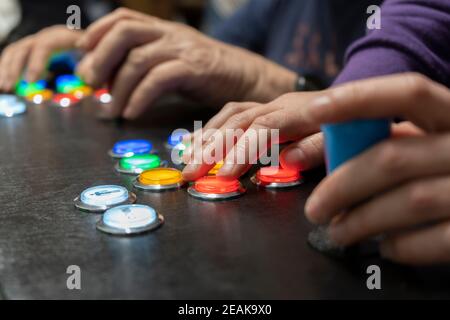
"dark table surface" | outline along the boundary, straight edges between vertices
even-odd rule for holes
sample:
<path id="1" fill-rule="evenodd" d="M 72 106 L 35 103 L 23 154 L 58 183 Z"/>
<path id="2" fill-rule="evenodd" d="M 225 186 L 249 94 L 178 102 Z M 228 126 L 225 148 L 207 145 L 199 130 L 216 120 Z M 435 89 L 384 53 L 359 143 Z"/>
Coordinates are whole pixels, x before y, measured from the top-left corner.
<path id="1" fill-rule="evenodd" d="M 323 255 L 308 247 L 306 240 L 311 229 L 302 212 L 305 200 L 322 174 L 310 174 L 303 186 L 291 190 L 272 192 L 257 189 L 244 177 L 243 182 L 249 189 L 243 198 L 221 203 L 203 202 L 189 197 L 185 190 L 162 193 L 137 193 L 139 203 L 150 204 L 166 218 L 166 224 L 155 232 L 133 237 L 114 237 L 97 231 L 94 224 L 101 216 L 81 212 L 74 208 L 73 199 L 84 189 L 93 185 L 111 183 L 130 185 L 130 179 L 116 174 L 107 152 L 117 140 L 128 138 L 148 138 L 154 142 L 164 158 L 169 159 L 163 145 L 171 131 L 183 125 L 190 130 L 194 118 L 206 117 L 197 109 L 190 117 L 184 104 L 167 104 L 154 109 L 144 122 L 122 124 L 100 121 L 94 115 L 99 107 L 86 101 L 81 106 L 65 109 L 48 106 L 31 106 L 27 114 L 9 119 L 0 118 L 0 294 L 5 299 L 39 298 L 50 299 L 88 298 L 229 299 L 376 298 L 419 298 L 450 297 L 450 272 L 445 268 L 428 268 L 424 269 L 401 267 L 382 261 L 374 254 L 335 259 Z M 369 291 L 366 286 L 366 268 L 373 263 L 379 265 L 382 273 L 382 291 Z M 81 290 L 67 290 L 68 265 L 78 265 L 81 269 Z"/>

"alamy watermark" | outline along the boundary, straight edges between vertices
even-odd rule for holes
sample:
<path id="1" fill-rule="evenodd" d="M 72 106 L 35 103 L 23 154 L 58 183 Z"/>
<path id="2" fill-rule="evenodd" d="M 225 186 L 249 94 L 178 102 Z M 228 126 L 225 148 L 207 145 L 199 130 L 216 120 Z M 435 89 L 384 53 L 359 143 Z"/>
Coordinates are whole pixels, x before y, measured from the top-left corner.
<path id="1" fill-rule="evenodd" d="M 66 21 L 66 25 L 68 29 L 73 30 L 80 30 L 81 28 L 81 8 L 77 5 L 71 5 L 67 7 L 66 12 L 69 16 Z"/>
<path id="2" fill-rule="evenodd" d="M 372 5 L 367 8 L 366 13 L 371 15 L 368 18 L 366 23 L 367 29 L 372 30 L 377 30 L 381 29 L 381 8 L 376 5 Z"/>
<path id="3" fill-rule="evenodd" d="M 371 265 L 367 267 L 366 272 L 369 276 L 366 281 L 366 283 L 367 289 L 372 290 L 381 290 L 381 270 L 379 266 L 375 265 Z"/>
<path id="4" fill-rule="evenodd" d="M 66 272 L 69 275 L 66 281 L 66 285 L 67 289 L 72 290 L 81 290 L 81 268 L 77 265 L 71 265 L 67 267 Z"/>

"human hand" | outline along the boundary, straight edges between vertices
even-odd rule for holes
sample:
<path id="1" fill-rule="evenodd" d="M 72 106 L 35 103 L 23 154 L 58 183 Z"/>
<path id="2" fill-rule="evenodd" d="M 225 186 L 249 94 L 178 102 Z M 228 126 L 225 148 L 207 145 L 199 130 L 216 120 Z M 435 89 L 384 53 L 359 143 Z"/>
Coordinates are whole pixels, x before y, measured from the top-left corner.
<path id="1" fill-rule="evenodd" d="M 233 100 L 269 101 L 283 93 L 293 90 L 296 75 L 290 71 L 246 50 L 231 46 L 212 39 L 185 25 L 163 20 L 126 9 L 118 9 L 90 26 L 80 41 L 78 46 L 88 52 L 79 65 L 78 72 L 88 84 L 97 87 L 109 83 L 114 99 L 108 110 L 111 117 L 121 116 L 131 119 L 136 118 L 159 97 L 168 92 L 177 92 L 188 95 L 206 103 L 221 104 Z"/>
<path id="2" fill-rule="evenodd" d="M 190 147 L 184 152 L 183 161 L 188 164 L 183 171 L 184 179 L 191 181 L 205 175 L 214 165 L 205 160 L 211 156 L 211 151 L 217 151 L 224 147 L 229 147 L 222 151 L 225 156 L 224 165 L 216 175 L 229 178 L 238 178 L 249 168 L 249 164 L 253 163 L 274 144 L 295 141 L 281 152 L 280 161 L 284 168 L 300 170 L 305 170 L 313 168 L 323 163 L 323 137 L 319 130 L 319 124 L 310 122 L 302 110 L 302 106 L 316 97 L 319 93 L 288 93 L 267 104 L 251 103 L 229 103 L 215 116 L 207 123 L 201 132 L 196 132 L 184 139 L 191 139 Z M 226 141 L 228 129 L 236 133 L 236 138 L 231 145 Z M 278 130 L 279 141 L 272 141 L 270 130 Z M 239 163 L 238 159 L 245 159 L 245 163 Z M 261 146 L 268 146 L 262 149 Z"/>
<path id="3" fill-rule="evenodd" d="M 450 261 L 450 196 L 450 121 L 450 93 L 448 89 L 425 78 L 414 74 L 405 74 L 361 81 L 328 90 L 304 107 L 305 116 L 316 123 L 332 123 L 364 118 L 380 118 L 401 117 L 409 121 L 393 128 L 394 137 L 380 144 L 342 165 L 320 183 L 307 201 L 305 212 L 310 221 L 317 224 L 331 223 L 328 229 L 330 238 L 338 245 L 347 246 L 377 235 L 387 235 L 381 244 L 381 255 L 396 262 L 412 264 L 428 264 Z"/>
<path id="4" fill-rule="evenodd" d="M 63 25 L 57 25 L 43 29 L 34 35 L 28 36 L 10 45 L 3 50 L 0 59 L 0 91 L 7 92 L 12 91 L 16 83 L 21 76 L 23 71 L 27 70 L 25 77 L 28 82 L 35 82 L 40 78 L 45 70 L 48 60 L 55 51 L 74 48 L 76 42 L 82 35 L 82 31 L 72 30 Z"/>

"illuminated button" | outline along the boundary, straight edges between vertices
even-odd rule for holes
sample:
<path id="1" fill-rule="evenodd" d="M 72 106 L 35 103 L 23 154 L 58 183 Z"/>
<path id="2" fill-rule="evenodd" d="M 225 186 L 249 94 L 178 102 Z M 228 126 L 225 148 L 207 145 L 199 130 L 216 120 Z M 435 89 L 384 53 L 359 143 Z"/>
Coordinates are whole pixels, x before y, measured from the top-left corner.
<path id="1" fill-rule="evenodd" d="M 120 141 L 115 144 L 112 149 L 109 153 L 111 157 L 116 158 L 122 158 L 131 157 L 135 155 L 149 154 L 152 150 L 152 143 L 147 140 L 123 140 L 125 141 Z"/>
<path id="2" fill-rule="evenodd" d="M 166 147 L 170 149 L 177 147 L 178 145 L 182 143 L 183 137 L 187 132 L 183 130 L 177 130 L 169 136 L 166 145 Z"/>
<path id="3" fill-rule="evenodd" d="M 86 85 L 84 83 L 78 76 L 74 75 L 62 75 L 58 77 L 57 77 L 55 83 L 56 81 L 56 88 L 58 93 L 67 94 L 74 92 L 75 90 L 84 86 Z"/>
<path id="4" fill-rule="evenodd" d="M 25 97 L 39 92 L 45 89 L 46 89 L 47 83 L 45 80 L 40 80 L 36 82 L 30 83 L 24 80 L 20 80 L 16 85 L 15 91 L 18 96 Z"/>
<path id="5" fill-rule="evenodd" d="M 112 97 L 108 90 L 106 89 L 100 89 L 96 91 L 95 90 L 94 97 L 98 102 L 105 104 L 109 103 L 112 101 Z"/>
<path id="6" fill-rule="evenodd" d="M 111 185 L 107 185 L 103 186 L 97 186 L 89 188 L 82 192 L 81 195 L 74 200 L 76 207 L 81 210 L 91 212 L 102 212 L 112 207 L 123 204 L 130 204 L 135 202 L 136 196 L 125 188 L 121 186 Z"/>
<path id="7" fill-rule="evenodd" d="M 31 94 L 27 96 L 26 95 L 26 99 L 34 104 L 36 104 L 38 105 L 51 100 L 53 95 L 53 92 L 47 88 L 36 93 Z"/>
<path id="8" fill-rule="evenodd" d="M 74 96 L 71 94 L 56 94 L 53 98 L 53 102 L 57 105 L 61 107 L 66 108 L 71 106 L 79 102 L 79 99 L 78 99 Z"/>
<path id="9" fill-rule="evenodd" d="M 180 188 L 184 183 L 182 176 L 182 174 L 179 170 L 171 168 L 157 168 L 145 171 L 141 173 L 134 183 L 134 186 L 138 189 L 148 191 L 161 191 Z"/>
<path id="10" fill-rule="evenodd" d="M 92 94 L 92 88 L 91 88 L 87 86 L 82 86 L 77 88 L 71 92 L 70 93 L 78 99 L 80 100 Z"/>
<path id="11" fill-rule="evenodd" d="M 164 220 L 163 216 L 158 214 L 153 208 L 145 205 L 123 205 L 109 209 L 105 212 L 101 220 L 97 224 L 97 229 L 103 232 L 116 235 L 128 235 L 137 234 L 156 229 L 163 224 Z"/>
<path id="12" fill-rule="evenodd" d="M 212 175 L 213 176 L 217 174 L 220 169 L 221 169 L 224 164 L 222 160 L 221 162 L 217 163 L 208 173 L 208 175 Z"/>
<path id="13" fill-rule="evenodd" d="M 137 155 L 132 157 L 126 158 L 122 158 L 116 166 L 116 170 L 121 173 L 132 174 L 139 174 L 146 170 L 157 168 L 161 166 L 161 160 L 159 156 L 151 154 L 147 154 L 143 155 Z"/>
<path id="14" fill-rule="evenodd" d="M 225 200 L 234 198 L 240 196 L 245 193 L 245 189 L 240 183 L 237 179 L 230 180 L 226 180 L 215 176 L 206 176 L 196 181 L 192 186 L 188 188 L 188 193 L 192 196 L 204 200 Z"/>
<path id="15" fill-rule="evenodd" d="M 300 172 L 294 170 L 290 170 L 279 167 L 264 167 L 259 170 L 251 179 L 252 182 L 259 186 L 270 188 L 282 188 L 298 186 L 303 182 L 301 177 Z"/>
<path id="16" fill-rule="evenodd" d="M 25 102 L 13 95 L 4 94 L 0 94 L 0 117 L 12 117 L 21 114 L 25 113 L 27 108 Z"/>

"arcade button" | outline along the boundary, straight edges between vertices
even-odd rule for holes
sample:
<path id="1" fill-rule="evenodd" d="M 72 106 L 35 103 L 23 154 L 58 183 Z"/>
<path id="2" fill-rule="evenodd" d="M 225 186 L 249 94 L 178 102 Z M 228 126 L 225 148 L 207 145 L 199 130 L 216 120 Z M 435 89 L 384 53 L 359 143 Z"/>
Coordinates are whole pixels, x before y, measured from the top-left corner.
<path id="1" fill-rule="evenodd" d="M 84 82 L 77 76 L 75 75 L 70 74 L 66 75 L 62 75 L 56 78 L 55 82 L 56 84 L 56 89 L 58 93 L 67 94 L 69 94 L 82 87 L 85 86 Z"/>
<path id="2" fill-rule="evenodd" d="M 70 93 L 78 99 L 80 100 L 91 95 L 92 93 L 92 88 L 88 86 L 82 86 L 75 89 L 71 92 Z"/>
<path id="3" fill-rule="evenodd" d="M 182 145 L 183 136 L 187 133 L 180 130 L 179 132 L 175 132 L 169 136 L 165 145 L 167 149 L 172 149 L 179 146 L 181 143 Z"/>
<path id="4" fill-rule="evenodd" d="M 131 157 L 136 155 L 140 155 L 147 154 L 151 153 L 153 146 L 151 142 L 147 140 L 139 139 L 135 139 L 133 140 L 125 140 L 117 142 L 109 152 L 109 155 L 113 158 L 119 159 L 124 158 Z"/>
<path id="5" fill-rule="evenodd" d="M 0 117 L 6 117 L 8 118 L 25 113 L 27 109 L 25 102 L 21 99 L 13 95 L 5 94 L 0 94 Z"/>
<path id="6" fill-rule="evenodd" d="M 94 96 L 95 100 L 101 103 L 106 104 L 110 103 L 112 101 L 112 97 L 108 90 L 106 89 L 100 89 L 94 92 Z"/>
<path id="7" fill-rule="evenodd" d="M 285 188 L 294 187 L 302 184 L 303 180 L 299 171 L 286 169 L 279 167 L 262 167 L 251 179 L 251 181 L 258 186 L 274 189 L 281 188 Z"/>
<path id="8" fill-rule="evenodd" d="M 223 166 L 224 165 L 223 161 L 219 161 L 221 162 L 216 163 L 214 167 L 208 172 L 208 175 L 215 176 L 218 172 Z"/>
<path id="9" fill-rule="evenodd" d="M 203 200 L 216 201 L 233 199 L 242 195 L 246 192 L 245 188 L 240 184 L 239 180 L 235 179 L 231 180 L 227 180 L 214 176 L 206 176 L 194 182 L 194 184 L 188 188 L 188 193 L 195 198 Z"/>
<path id="10" fill-rule="evenodd" d="M 58 106 L 63 108 L 67 108 L 78 103 L 79 101 L 80 100 L 71 94 L 56 94 L 53 98 L 53 103 Z"/>
<path id="11" fill-rule="evenodd" d="M 104 185 L 102 186 L 97 186 L 89 188 L 85 190 L 76 198 L 74 200 L 75 207 L 83 211 L 95 213 L 99 213 L 111 208 L 115 206 L 126 204 L 133 204 L 136 200 L 136 195 L 128 191 L 125 187 L 114 185 Z"/>
<path id="12" fill-rule="evenodd" d="M 44 80 L 40 80 L 36 82 L 28 83 L 28 82 L 24 80 L 20 80 L 16 85 L 15 92 L 18 96 L 22 97 L 26 97 L 33 94 L 37 93 L 47 88 L 47 82 Z"/>
<path id="13" fill-rule="evenodd" d="M 48 89 L 45 89 L 40 91 L 26 96 L 26 100 L 34 104 L 39 105 L 46 102 L 51 100 L 53 96 L 53 92 L 52 91 Z"/>
<path id="14" fill-rule="evenodd" d="M 117 172 L 127 174 L 140 174 L 145 171 L 151 169 L 157 168 L 162 165 L 162 161 L 158 155 L 150 154 L 146 154 L 142 155 L 138 155 L 127 158 L 123 158 L 116 164 L 115 168 Z"/>
<path id="15" fill-rule="evenodd" d="M 122 205 L 107 210 L 102 217 L 97 223 L 96 228 L 103 232 L 114 235 L 132 235 L 139 234 L 153 230 L 161 226 L 164 222 L 164 217 L 156 212 L 153 208 L 145 205 Z"/>
<path id="16" fill-rule="evenodd" d="M 172 190 L 181 188 L 184 184 L 181 171 L 171 168 L 155 168 L 142 172 L 139 176 L 135 181 L 133 185 L 137 189 L 145 191 L 154 191 L 156 192 L 161 191 Z"/>

